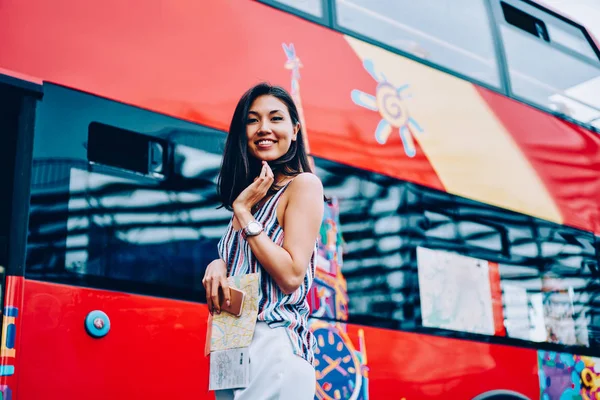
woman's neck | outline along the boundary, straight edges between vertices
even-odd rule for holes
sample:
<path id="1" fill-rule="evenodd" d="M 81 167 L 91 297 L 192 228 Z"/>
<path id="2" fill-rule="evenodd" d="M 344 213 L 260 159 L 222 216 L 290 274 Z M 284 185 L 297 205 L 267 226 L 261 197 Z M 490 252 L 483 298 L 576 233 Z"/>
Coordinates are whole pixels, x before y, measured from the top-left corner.
<path id="1" fill-rule="evenodd" d="M 281 186 L 293 179 L 293 176 L 286 175 L 281 173 L 277 173 L 279 174 L 275 175 L 274 180 L 275 185 L 280 186 Z"/>
<path id="2" fill-rule="evenodd" d="M 278 186 L 280 187 L 288 183 L 301 173 L 302 172 L 297 172 L 290 174 L 286 174 L 282 172 L 278 172 L 274 174 L 274 183 Z"/>

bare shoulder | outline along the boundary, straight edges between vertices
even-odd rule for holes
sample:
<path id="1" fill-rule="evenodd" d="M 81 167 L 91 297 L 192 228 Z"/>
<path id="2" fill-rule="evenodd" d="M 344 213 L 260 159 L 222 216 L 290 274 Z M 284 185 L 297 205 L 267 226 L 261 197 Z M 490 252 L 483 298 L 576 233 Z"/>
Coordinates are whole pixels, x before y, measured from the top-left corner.
<path id="1" fill-rule="evenodd" d="M 295 177 L 290 185 L 289 189 L 293 194 L 300 193 L 304 195 L 310 195 L 310 197 L 319 197 L 321 200 L 323 196 L 323 186 L 321 181 L 315 174 L 311 173 L 302 173 Z"/>
<path id="2" fill-rule="evenodd" d="M 311 173 L 303 173 L 295 177 L 284 194 L 284 199 L 282 208 L 278 210 L 278 218 L 282 227 L 285 226 L 280 222 L 285 222 L 285 216 L 295 216 L 292 218 L 299 218 L 305 222 L 312 221 L 317 225 L 320 223 L 324 209 L 323 204 L 323 186 L 319 178 L 315 175 Z M 307 214 L 315 217 L 313 218 L 306 218 Z"/>
<path id="3" fill-rule="evenodd" d="M 304 223 L 312 224 L 316 227 L 320 226 L 320 222 L 324 211 L 323 200 L 324 202 L 323 191 L 324 192 L 322 183 L 318 177 L 311 173 L 302 173 L 294 178 L 290 184 L 286 193 L 287 195 L 286 204 L 284 213 L 293 217 L 294 220 L 300 219 Z"/>

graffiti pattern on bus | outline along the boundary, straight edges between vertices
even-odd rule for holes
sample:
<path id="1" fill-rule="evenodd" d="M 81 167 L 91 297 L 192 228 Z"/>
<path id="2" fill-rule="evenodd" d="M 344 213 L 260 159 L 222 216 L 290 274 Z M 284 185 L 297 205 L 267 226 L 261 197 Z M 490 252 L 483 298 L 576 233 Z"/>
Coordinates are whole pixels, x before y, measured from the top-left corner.
<path id="1" fill-rule="evenodd" d="M 12 392 L 9 386 L 5 385 L 0 385 L 0 400 L 11 400 L 13 399 L 12 394 Z"/>
<path id="2" fill-rule="evenodd" d="M 347 333 L 346 324 L 328 322 L 314 318 L 310 325 L 317 339 L 317 347 L 315 351 L 315 366 L 317 378 L 317 400 L 344 398 L 360 400 L 368 400 L 368 369 L 364 330 L 358 330 L 359 342 L 357 348 Z M 332 197 L 326 201 L 323 220 L 319 236 L 315 278 L 309 298 L 312 316 L 337 321 L 347 321 L 349 316 L 348 309 L 348 297 L 346 281 L 342 273 L 343 255 L 343 238 L 340 230 L 338 198 Z"/>
<path id="3" fill-rule="evenodd" d="M 548 351 L 538 351 L 538 372 L 540 380 L 541 398 L 545 400 L 550 399 L 576 398 L 590 400 L 600 399 L 600 359 L 596 358 Z"/>
<path id="4" fill-rule="evenodd" d="M 368 400 L 368 371 L 364 331 L 359 331 L 359 345 L 357 350 L 347 333 L 345 324 L 326 322 L 317 318 L 344 321 L 348 321 L 348 297 L 346 281 L 342 273 L 343 254 L 343 237 L 340 229 L 339 212 L 339 204 L 336 197 L 326 199 L 324 206 L 324 213 L 319 235 L 315 280 L 308 297 L 312 317 L 318 317 L 310 319 L 310 327 L 318 341 L 315 351 L 315 365 L 317 380 L 316 399 L 325 400 L 343 398 L 358 400 Z M 291 95 L 298 108 L 308 154 L 308 140 L 300 92 L 300 74 L 299 69 L 303 66 L 293 44 L 282 44 L 287 60 L 284 66 L 291 71 Z"/>
<path id="5" fill-rule="evenodd" d="M 284 66 L 287 69 L 291 70 L 291 95 L 297 107 L 304 140 L 307 154 L 310 154 L 310 148 L 307 133 L 307 127 L 305 123 L 304 112 L 300 92 L 300 69 L 303 65 L 299 57 L 297 56 L 294 44 L 292 43 L 289 44 L 283 43 L 282 46 L 286 56 L 287 60 Z"/>
<path id="6" fill-rule="evenodd" d="M 406 92 L 410 85 L 395 86 L 388 81 L 383 73 L 377 70 L 373 61 L 365 58 L 363 65 L 365 69 L 377 83 L 376 94 L 372 95 L 356 89 L 352 91 L 351 96 L 354 103 L 364 108 L 374 111 L 378 111 L 382 118 L 377 127 L 375 133 L 375 138 L 378 143 L 385 144 L 394 129 L 398 129 L 406 155 L 413 158 L 416 154 L 416 149 L 413 137 L 414 132 L 422 133 L 423 130 L 416 120 L 410 116 L 406 100 L 411 98 Z"/>
<path id="7" fill-rule="evenodd" d="M 2 329 L 2 340 L 0 348 L 0 376 L 5 384 L 5 377 L 14 375 L 15 370 L 14 363 L 14 359 L 16 355 L 15 343 L 16 339 L 16 320 L 18 316 L 18 308 L 13 306 L 5 306 L 4 311 Z M 4 400 L 8 400 L 12 399 L 12 391 L 9 385 L 3 384 L 4 385 L 0 385 L 0 399 Z M 12 362 L 7 359 L 13 359 Z"/>

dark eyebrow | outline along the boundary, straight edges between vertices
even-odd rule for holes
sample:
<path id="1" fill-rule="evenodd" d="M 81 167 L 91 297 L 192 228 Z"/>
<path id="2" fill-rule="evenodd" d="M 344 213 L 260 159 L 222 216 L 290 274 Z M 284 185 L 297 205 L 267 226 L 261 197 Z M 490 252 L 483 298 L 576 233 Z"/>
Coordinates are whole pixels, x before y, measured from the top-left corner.
<path id="1" fill-rule="evenodd" d="M 281 110 L 276 109 L 271 111 L 270 110 L 269 115 L 274 114 L 278 112 L 283 113 L 283 111 Z M 251 110 L 247 113 L 250 114 L 259 115 L 259 113 L 255 111 Z"/>

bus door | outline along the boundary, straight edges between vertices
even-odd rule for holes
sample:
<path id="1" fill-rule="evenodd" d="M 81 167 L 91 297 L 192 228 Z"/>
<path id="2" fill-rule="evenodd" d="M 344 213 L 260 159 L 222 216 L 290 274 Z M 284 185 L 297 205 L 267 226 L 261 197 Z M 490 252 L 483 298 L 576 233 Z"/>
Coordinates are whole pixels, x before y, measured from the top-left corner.
<path id="1" fill-rule="evenodd" d="M 16 378 L 19 372 L 19 341 L 24 262 L 29 198 L 29 187 L 33 126 L 36 103 L 41 96 L 41 85 L 0 73 L 0 246 L 0 292 L 2 320 L 2 326 L 0 342 L 0 399 L 11 399 L 16 395 L 17 387 Z"/>

